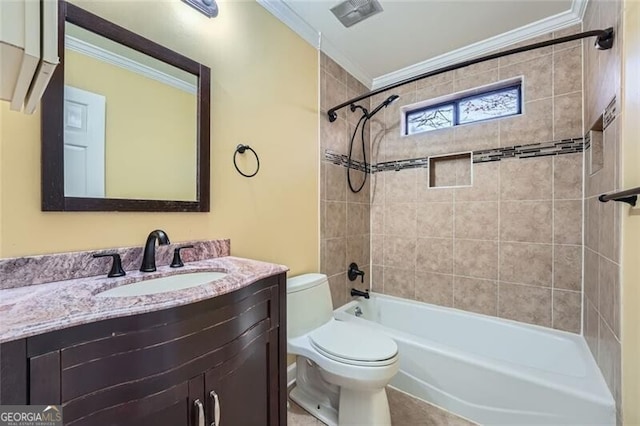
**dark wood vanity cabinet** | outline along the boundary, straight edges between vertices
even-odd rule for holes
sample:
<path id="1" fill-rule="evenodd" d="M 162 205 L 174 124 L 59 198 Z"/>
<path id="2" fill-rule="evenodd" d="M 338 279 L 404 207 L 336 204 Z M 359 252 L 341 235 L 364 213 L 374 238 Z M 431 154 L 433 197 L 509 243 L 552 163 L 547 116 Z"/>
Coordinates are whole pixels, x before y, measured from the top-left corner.
<path id="1" fill-rule="evenodd" d="M 198 426 L 202 415 L 206 425 L 212 425 L 218 412 L 221 426 L 247 426 L 286 425 L 286 316 L 285 299 L 286 274 L 280 274 L 260 281 L 231 293 L 188 305 L 149 313 L 100 321 L 6 343 L 0 345 L 0 404 L 62 405 L 64 425 L 137 425 Z"/>

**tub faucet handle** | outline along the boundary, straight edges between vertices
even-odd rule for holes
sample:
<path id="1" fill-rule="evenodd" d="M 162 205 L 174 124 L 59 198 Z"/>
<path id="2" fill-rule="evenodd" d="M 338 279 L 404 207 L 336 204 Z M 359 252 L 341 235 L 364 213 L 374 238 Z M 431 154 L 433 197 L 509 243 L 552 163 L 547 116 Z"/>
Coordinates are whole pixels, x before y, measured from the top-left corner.
<path id="1" fill-rule="evenodd" d="M 359 275 L 361 278 L 361 282 L 364 283 L 364 277 L 365 273 L 361 270 L 359 269 L 357 264 L 352 262 L 349 266 L 348 271 L 348 277 L 350 281 L 354 281 Z"/>

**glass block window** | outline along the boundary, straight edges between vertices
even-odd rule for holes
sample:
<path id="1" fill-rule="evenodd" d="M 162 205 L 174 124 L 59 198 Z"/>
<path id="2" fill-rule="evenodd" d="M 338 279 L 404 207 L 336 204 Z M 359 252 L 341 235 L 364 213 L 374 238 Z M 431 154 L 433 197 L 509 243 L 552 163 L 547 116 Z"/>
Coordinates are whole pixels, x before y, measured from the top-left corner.
<path id="1" fill-rule="evenodd" d="M 440 104 L 424 106 L 411 110 L 405 111 L 405 136 L 423 132 L 460 125 L 520 114 L 521 110 L 521 83 L 503 88 L 489 90 L 469 96 L 461 96 Z"/>

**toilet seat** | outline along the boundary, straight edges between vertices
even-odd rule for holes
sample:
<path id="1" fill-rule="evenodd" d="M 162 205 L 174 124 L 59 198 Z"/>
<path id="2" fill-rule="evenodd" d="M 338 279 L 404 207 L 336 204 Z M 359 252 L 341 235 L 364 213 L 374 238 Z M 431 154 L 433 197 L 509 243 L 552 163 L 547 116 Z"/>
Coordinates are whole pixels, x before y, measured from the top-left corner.
<path id="1" fill-rule="evenodd" d="M 346 364 L 372 367 L 389 365 L 396 362 L 398 350 L 396 343 L 390 338 L 366 327 L 359 326 L 351 323 L 332 320 L 308 334 L 312 346 L 322 355 L 333 360 Z"/>

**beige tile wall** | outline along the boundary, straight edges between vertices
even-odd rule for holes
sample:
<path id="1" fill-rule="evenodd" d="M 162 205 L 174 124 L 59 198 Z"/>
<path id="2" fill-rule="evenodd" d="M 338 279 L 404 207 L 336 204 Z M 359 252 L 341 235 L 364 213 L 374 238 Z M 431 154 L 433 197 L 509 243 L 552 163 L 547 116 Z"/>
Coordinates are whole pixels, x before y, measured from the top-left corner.
<path id="1" fill-rule="evenodd" d="M 328 275 L 335 309 L 350 300 L 349 291 L 352 286 L 362 289 L 369 288 L 370 270 L 370 233 L 369 229 L 370 207 L 370 175 L 361 193 L 354 194 L 347 187 L 347 169 L 340 165 L 336 165 L 325 160 L 325 151 L 329 150 L 335 153 L 346 155 L 350 138 L 361 113 L 351 113 L 348 107 L 338 111 L 338 119 L 332 123 L 327 119 L 326 110 L 332 107 L 367 91 L 365 87 L 337 64 L 325 55 L 321 53 L 321 115 L 321 191 L 321 272 Z M 348 266 L 352 262 L 356 262 L 365 273 L 365 283 L 348 281 L 346 273 Z M 363 172 L 351 170 L 351 178 L 356 188 L 362 183 Z M 362 152 L 360 140 L 354 146 L 354 159 L 362 161 Z M 367 133 L 366 138 L 367 156 L 369 147 L 369 138 Z M 362 105 L 369 109 L 369 100 Z"/>
<path id="2" fill-rule="evenodd" d="M 612 202 L 602 203 L 596 198 L 599 194 L 621 189 L 620 168 L 620 119 L 616 118 L 603 132 L 602 168 L 590 176 L 588 164 L 585 168 L 585 195 L 584 200 L 585 222 L 584 285 L 585 296 L 584 335 L 610 389 L 616 401 L 620 425 L 621 421 L 621 340 L 620 323 L 621 301 L 620 264 L 621 204 Z M 585 91 L 585 126 L 588 131 L 613 98 L 620 99 L 620 78 L 621 74 L 620 55 L 621 41 L 619 37 L 614 44 L 614 48 L 608 51 L 597 51 L 586 45 L 584 49 L 585 69 L 584 83 Z M 594 0 L 589 2 L 584 21 L 584 30 L 614 27 L 616 36 L 621 34 L 621 1 Z M 591 153 L 591 148 L 586 152 L 586 161 L 590 161 Z"/>
<path id="3" fill-rule="evenodd" d="M 384 293 L 579 333 L 581 329 L 582 209 L 582 153 L 514 160 L 473 164 L 473 186 L 465 188 L 428 188 L 426 168 L 381 172 L 373 175 L 371 191 L 371 229 L 373 289 Z M 581 42 L 573 42 L 487 62 L 410 84 L 373 98 L 372 105 L 376 105 L 393 92 L 402 97 L 376 118 L 371 128 L 373 161 L 379 162 L 580 137 L 582 132 Z M 403 105 L 523 75 L 524 112 L 521 116 L 424 133 L 407 137 L 400 136 L 400 109 Z M 578 26 L 563 31 L 555 36 L 581 31 Z M 552 38 L 551 34 L 526 43 Z"/>
<path id="4" fill-rule="evenodd" d="M 603 168 L 591 177 L 587 166 L 583 172 L 583 155 L 576 154 L 530 159 L 517 159 L 473 165 L 473 187 L 450 189 L 428 189 L 426 169 L 376 173 L 360 195 L 351 194 L 346 185 L 346 169 L 323 160 L 325 149 L 346 155 L 350 136 L 359 116 L 343 108 L 334 124 L 326 120 L 326 109 L 367 90 L 327 56 L 321 55 L 321 144 L 322 148 L 321 189 L 321 270 L 329 275 L 335 307 L 349 301 L 346 268 L 352 260 L 363 266 L 375 291 L 576 332 L 582 330 L 620 409 L 620 208 L 618 204 L 597 202 L 597 195 L 619 188 L 619 122 L 617 118 L 604 132 Z M 620 99 L 620 40 L 610 52 L 595 51 L 591 42 L 574 42 L 507 57 L 419 81 L 373 97 L 369 105 L 377 105 L 393 92 L 402 98 L 377 115 L 370 123 L 370 163 L 578 137 L 591 127 L 614 96 Z M 524 76 L 525 115 L 406 137 L 400 137 L 400 106 L 520 75 Z M 584 19 L 584 30 L 614 26 L 620 35 L 621 0 L 592 0 Z M 579 32 L 578 25 L 525 43 Z M 582 114 L 582 58 L 584 54 L 584 118 Z M 582 320 L 582 274 L 584 278 L 584 316 Z M 584 265 L 582 261 L 582 227 L 584 222 Z M 360 183 L 361 173 L 354 172 L 354 180 Z"/>

